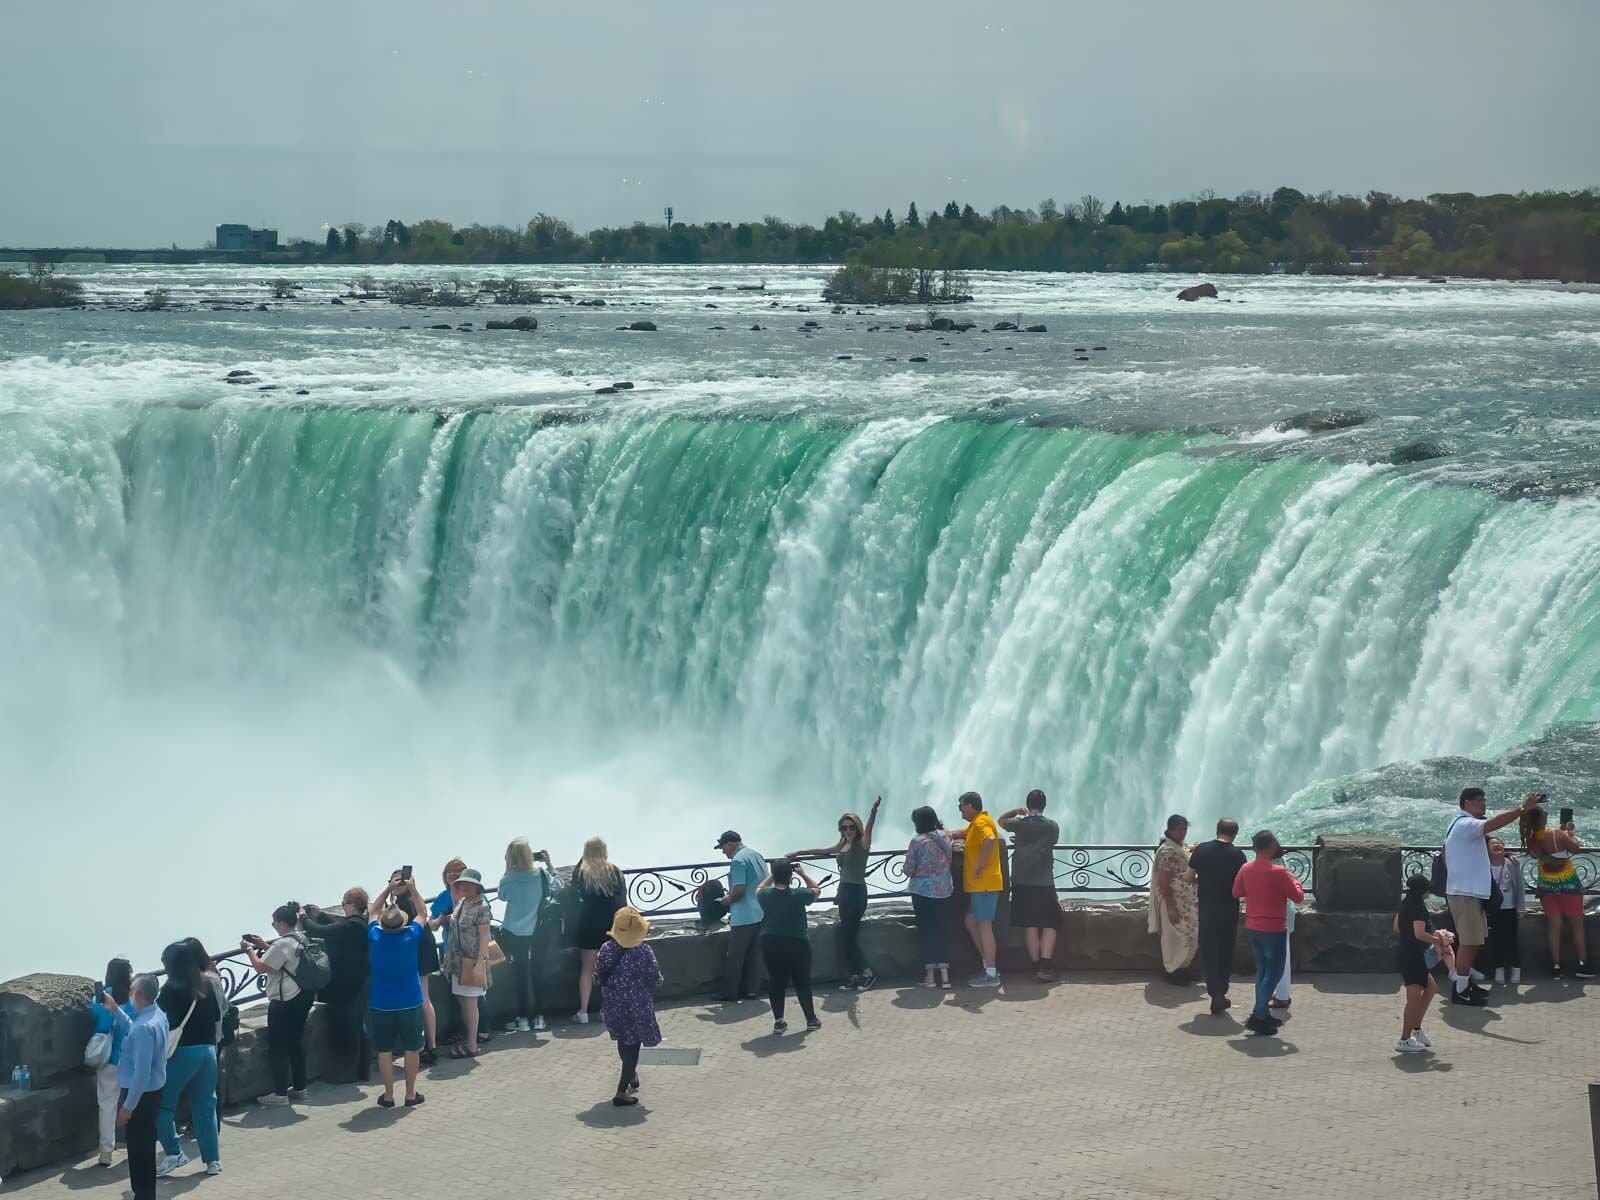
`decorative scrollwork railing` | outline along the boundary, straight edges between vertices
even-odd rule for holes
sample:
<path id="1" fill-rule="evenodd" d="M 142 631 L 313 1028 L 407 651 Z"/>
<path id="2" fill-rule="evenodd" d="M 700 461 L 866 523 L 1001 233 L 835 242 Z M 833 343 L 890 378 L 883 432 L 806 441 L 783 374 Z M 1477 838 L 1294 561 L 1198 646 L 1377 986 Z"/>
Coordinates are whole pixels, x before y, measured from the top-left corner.
<path id="1" fill-rule="evenodd" d="M 1600 849 L 1584 849 L 1573 854 L 1573 862 L 1582 891 L 1587 895 L 1600 894 Z M 1434 859 L 1440 852 L 1439 847 L 1406 846 L 1402 848 L 1402 878 L 1407 879 L 1416 874 L 1431 879 Z M 1538 859 L 1512 848 L 1510 852 L 1519 864 L 1527 892 L 1533 894 L 1538 888 Z"/>
<path id="2" fill-rule="evenodd" d="M 1127 895 L 1148 892 L 1155 853 L 1154 846 L 1100 845 L 1056 846 L 1054 854 L 1054 875 L 1057 893 L 1065 895 Z M 1309 890 L 1313 885 L 1314 847 L 1284 847 L 1281 863 Z"/>

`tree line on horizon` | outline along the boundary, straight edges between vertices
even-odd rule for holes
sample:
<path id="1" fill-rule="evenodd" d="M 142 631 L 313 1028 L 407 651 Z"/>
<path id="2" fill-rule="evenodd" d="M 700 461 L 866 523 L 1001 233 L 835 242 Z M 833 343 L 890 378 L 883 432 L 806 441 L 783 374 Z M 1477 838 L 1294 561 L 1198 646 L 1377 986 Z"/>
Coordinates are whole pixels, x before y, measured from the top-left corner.
<path id="1" fill-rule="evenodd" d="M 1154 268 L 1209 273 L 1259 273 L 1277 270 L 1600 280 L 1600 189 L 1509 194 L 1435 193 L 1421 199 L 1402 199 L 1376 190 L 1362 197 L 1279 188 L 1269 195 L 1251 191 L 1228 199 L 1208 193 L 1166 204 L 1107 204 L 1091 194 L 1064 205 L 1048 198 L 1032 209 L 996 208 L 985 214 L 954 200 L 923 215 L 913 202 L 904 213 L 865 217 L 843 210 L 815 226 L 769 216 L 758 222 L 674 221 L 602 227 L 581 235 L 568 222 L 541 212 L 522 228 L 476 224 L 458 227 L 439 219 L 330 226 L 323 242 L 291 240 L 289 252 L 310 261 L 486 264 L 547 263 L 830 263 L 929 270 L 1025 270 L 1130 271 Z"/>

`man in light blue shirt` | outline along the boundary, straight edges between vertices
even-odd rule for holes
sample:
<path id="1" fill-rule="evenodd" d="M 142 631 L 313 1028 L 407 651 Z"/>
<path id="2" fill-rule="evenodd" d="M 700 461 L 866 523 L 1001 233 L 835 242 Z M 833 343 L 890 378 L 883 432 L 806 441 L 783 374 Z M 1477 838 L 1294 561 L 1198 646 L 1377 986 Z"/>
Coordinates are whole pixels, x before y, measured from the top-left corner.
<path id="1" fill-rule="evenodd" d="M 136 1014 L 131 1018 L 118 1007 L 108 991 L 101 1000 L 124 1033 L 117 1069 L 117 1082 L 123 1093 L 116 1120 L 125 1130 L 130 1182 L 134 1200 L 156 1200 L 156 1157 L 157 1121 L 166 1079 L 167 1049 L 169 1026 L 166 1016 L 155 1004 L 160 984 L 154 975 L 140 974 L 133 979 L 129 997 Z"/>
<path id="2" fill-rule="evenodd" d="M 716 846 L 730 861 L 727 901 L 729 907 L 730 939 L 721 992 L 711 998 L 730 1002 L 756 997 L 759 980 L 759 943 L 763 914 L 757 895 L 757 889 L 770 870 L 766 859 L 756 850 L 745 845 L 737 832 L 728 829 L 717 841 Z"/>

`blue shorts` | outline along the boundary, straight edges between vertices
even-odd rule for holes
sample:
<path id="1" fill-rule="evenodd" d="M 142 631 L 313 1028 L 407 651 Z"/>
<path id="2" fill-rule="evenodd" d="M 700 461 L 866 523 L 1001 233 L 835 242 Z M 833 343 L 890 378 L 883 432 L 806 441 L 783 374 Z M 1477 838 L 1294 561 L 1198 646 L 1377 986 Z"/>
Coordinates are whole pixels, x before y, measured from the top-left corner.
<path id="1" fill-rule="evenodd" d="M 968 913 L 975 920 L 992 922 L 996 916 L 1000 893 L 996 891 L 968 893 Z"/>
<path id="2" fill-rule="evenodd" d="M 422 1006 L 402 1010 L 369 1010 L 369 1023 L 371 1039 L 376 1053 L 381 1055 L 390 1053 L 421 1051 L 425 1043 L 425 1032 Z"/>

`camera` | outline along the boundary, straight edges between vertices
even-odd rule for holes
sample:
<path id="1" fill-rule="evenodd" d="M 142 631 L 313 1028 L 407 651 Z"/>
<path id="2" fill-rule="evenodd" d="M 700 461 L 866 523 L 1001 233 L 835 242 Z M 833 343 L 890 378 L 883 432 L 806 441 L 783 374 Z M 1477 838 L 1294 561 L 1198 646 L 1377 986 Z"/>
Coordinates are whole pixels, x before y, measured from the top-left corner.
<path id="1" fill-rule="evenodd" d="M 402 866 L 400 870 L 400 878 L 403 882 L 410 881 L 412 877 L 412 865 L 407 864 Z"/>

